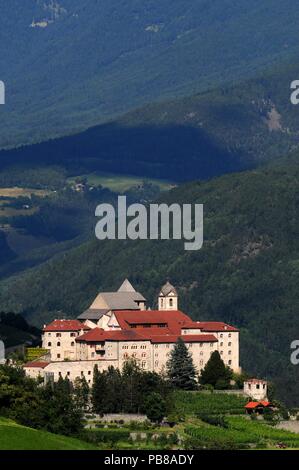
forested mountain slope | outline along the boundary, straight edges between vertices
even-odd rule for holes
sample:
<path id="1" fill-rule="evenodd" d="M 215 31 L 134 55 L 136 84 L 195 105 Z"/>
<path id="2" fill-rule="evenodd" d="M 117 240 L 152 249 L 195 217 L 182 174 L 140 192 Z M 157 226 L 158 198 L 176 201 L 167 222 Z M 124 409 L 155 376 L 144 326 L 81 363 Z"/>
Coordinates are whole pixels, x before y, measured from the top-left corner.
<path id="1" fill-rule="evenodd" d="M 1 0 L 0 37 L 0 79 L 6 82 L 6 105 L 0 108 L 1 127 L 0 134 L 0 147 L 39 141 L 58 135 L 65 135 L 91 126 L 112 116 L 152 101 L 167 97 L 176 97 L 256 75 L 257 71 L 276 62 L 297 56 L 299 35 L 298 28 L 299 11 L 294 0 L 250 0 L 165 0 L 161 3 L 154 0 L 56 0 Z"/>
<path id="2" fill-rule="evenodd" d="M 101 242 L 94 240 L 74 250 L 16 278 L 11 278 L 0 283 L 0 309 L 24 312 L 28 320 L 38 325 L 62 315 L 74 317 L 89 306 L 98 291 L 117 288 L 124 277 L 128 277 L 138 290 L 144 293 L 152 307 L 158 290 L 167 277 L 179 288 L 180 307 L 195 319 L 227 321 L 241 328 L 241 365 L 251 373 L 275 379 L 281 395 L 290 402 L 296 403 L 299 380 L 298 369 L 290 364 L 290 344 L 296 337 L 299 326 L 298 310 L 299 306 L 298 288 L 299 278 L 299 171 L 298 154 L 291 159 L 253 171 L 224 176 L 210 181 L 189 183 L 171 191 L 164 200 L 169 203 L 203 203 L 205 216 L 204 245 L 202 250 L 195 252 L 184 251 L 182 241 L 111 241 Z"/>
<path id="3" fill-rule="evenodd" d="M 79 134 L 13 150 L 0 152 L 0 167 L 19 164 L 25 165 L 29 168 L 36 165 L 46 166 L 55 164 L 66 167 L 68 173 L 76 174 L 103 171 L 183 181 L 193 179 L 205 179 L 222 174 L 256 166 L 265 161 L 285 155 L 299 146 L 299 106 L 294 106 L 290 100 L 291 93 L 290 85 L 294 78 L 299 76 L 299 65 L 287 63 L 277 68 L 272 68 L 257 77 L 234 86 L 220 87 L 210 91 L 183 98 L 145 106 L 129 113 L 107 124 L 97 126 Z"/>

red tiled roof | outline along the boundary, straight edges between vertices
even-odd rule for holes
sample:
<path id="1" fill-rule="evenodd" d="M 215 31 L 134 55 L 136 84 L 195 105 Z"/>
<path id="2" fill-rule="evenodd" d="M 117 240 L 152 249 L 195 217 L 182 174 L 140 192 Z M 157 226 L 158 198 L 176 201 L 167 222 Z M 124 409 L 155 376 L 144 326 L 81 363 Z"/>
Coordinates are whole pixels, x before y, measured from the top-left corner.
<path id="1" fill-rule="evenodd" d="M 183 340 L 184 342 L 188 343 L 199 342 L 197 343 L 204 342 L 216 342 L 218 341 L 214 335 L 184 335 L 180 336 L 176 335 L 167 335 L 165 336 L 162 335 L 158 336 L 152 336 L 150 339 L 152 343 L 176 343 L 179 338 Z"/>
<path id="2" fill-rule="evenodd" d="M 252 401 L 248 403 L 245 406 L 246 409 L 253 409 L 259 406 L 268 407 L 270 404 L 271 403 L 266 401 L 254 402 Z"/>
<path id="3" fill-rule="evenodd" d="M 104 335 L 104 330 L 101 328 L 93 328 L 95 329 L 90 329 L 88 332 L 83 334 L 84 335 L 79 336 L 74 340 L 77 341 L 103 341 Z"/>
<path id="4" fill-rule="evenodd" d="M 151 328 L 147 329 L 131 330 L 105 331 L 99 328 L 95 328 L 76 338 L 76 342 L 93 342 L 116 341 L 150 341 L 153 343 L 176 343 L 180 336 L 184 342 L 217 342 L 215 335 L 183 335 L 183 336 L 166 333 L 162 334 L 162 331 L 156 331 L 159 329 L 154 329 L 154 335 Z"/>
<path id="5" fill-rule="evenodd" d="M 113 311 L 120 326 L 123 330 L 127 329 L 131 329 L 131 325 L 141 325 L 146 324 L 150 325 L 167 324 L 169 331 L 173 334 L 181 334 L 181 329 L 184 323 L 190 322 L 190 318 L 182 312 L 178 310 L 163 311 L 157 310 L 142 310 L 130 311 Z"/>
<path id="6" fill-rule="evenodd" d="M 203 330 L 201 331 L 212 332 L 219 332 L 226 331 L 230 332 L 235 331 L 235 332 L 239 331 L 238 329 L 225 323 L 221 322 L 195 322 L 195 325 L 197 325 L 197 328 L 201 328 Z"/>
<path id="7" fill-rule="evenodd" d="M 105 331 L 100 328 L 94 328 L 88 332 L 76 338 L 76 342 L 93 342 L 116 341 L 144 341 L 145 339 L 144 337 L 136 333 L 135 330 L 125 330 Z"/>
<path id="8" fill-rule="evenodd" d="M 87 330 L 91 330 L 89 329 L 91 328 L 77 320 L 66 320 L 62 319 L 64 320 L 55 320 L 48 325 L 44 327 L 43 331 L 74 331 Z"/>
<path id="9" fill-rule="evenodd" d="M 250 402 L 246 404 L 245 407 L 247 409 L 252 409 L 256 408 L 259 404 L 259 402 Z"/>
<path id="10" fill-rule="evenodd" d="M 150 324 L 154 325 L 161 324 L 166 324 L 172 334 L 180 334 L 182 329 L 188 329 L 192 328 L 196 329 L 200 329 L 204 332 L 218 332 L 227 331 L 229 332 L 238 331 L 238 329 L 223 322 L 197 322 L 193 321 L 184 313 L 178 310 L 170 310 L 166 311 L 154 310 L 139 310 L 133 311 L 126 310 L 122 311 L 113 311 L 119 324 L 122 329 L 126 329 L 131 328 L 131 325 L 135 325 Z"/>
<path id="11" fill-rule="evenodd" d="M 42 368 L 42 369 L 46 367 L 50 363 L 43 361 L 32 361 L 25 364 L 24 367 L 33 368 Z"/>
<path id="12" fill-rule="evenodd" d="M 266 401 L 262 401 L 259 403 L 266 407 L 268 407 L 270 404 L 270 402 Z"/>
<path id="13" fill-rule="evenodd" d="M 182 327 L 184 329 L 201 329 L 200 324 L 199 326 L 199 322 L 194 322 L 190 321 L 190 322 L 183 324 Z"/>

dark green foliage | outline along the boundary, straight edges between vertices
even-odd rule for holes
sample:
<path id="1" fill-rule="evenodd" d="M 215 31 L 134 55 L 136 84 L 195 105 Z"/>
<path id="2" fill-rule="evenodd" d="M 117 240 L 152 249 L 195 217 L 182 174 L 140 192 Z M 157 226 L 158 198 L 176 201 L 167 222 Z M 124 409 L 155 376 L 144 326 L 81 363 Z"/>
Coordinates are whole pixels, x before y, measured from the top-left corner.
<path id="1" fill-rule="evenodd" d="M 39 386 L 38 382 L 27 377 L 22 369 L 5 365 L 0 367 L 0 414 L 10 417 L 23 425 L 59 434 L 70 435 L 77 435 L 82 429 L 82 410 L 74 398 L 72 387 L 68 380 L 60 378 L 58 382 L 53 384 L 49 384 L 45 387 Z"/>
<path id="2" fill-rule="evenodd" d="M 76 435 L 83 429 L 82 418 L 82 410 L 78 405 L 72 393 L 72 386 L 68 380 L 60 378 L 58 382 L 38 389 L 30 400 L 25 400 L 16 402 L 12 410 L 12 417 L 21 424 L 39 429 L 43 429 L 54 433 L 68 435 Z"/>
<path id="3" fill-rule="evenodd" d="M 227 428 L 229 427 L 227 419 L 224 416 L 220 415 L 210 415 L 205 413 L 199 412 L 197 415 L 201 420 L 207 423 L 215 426 L 219 426 L 223 428 Z"/>
<path id="4" fill-rule="evenodd" d="M 94 372 L 94 379 L 92 389 L 92 399 L 93 411 L 100 414 L 109 413 L 117 413 L 121 412 L 128 413 L 147 413 L 148 409 L 146 399 L 150 396 L 156 395 L 159 399 L 159 404 L 156 413 L 161 412 L 166 409 L 166 402 L 170 391 L 168 385 L 162 377 L 155 373 L 141 370 L 135 361 L 131 360 L 126 362 L 121 372 L 117 369 L 110 367 L 107 371 L 99 372 L 96 365 Z M 171 406 L 171 404 L 167 402 L 167 406 Z"/>
<path id="5" fill-rule="evenodd" d="M 11 165 L 2 172 L 0 172 L 0 187 L 14 187 L 56 190 L 62 189 L 65 185 L 66 175 L 67 175 L 66 170 L 62 167 L 50 166 L 38 166 L 28 167 L 30 166 L 23 164 L 16 166 Z"/>
<path id="6" fill-rule="evenodd" d="M 6 348 L 13 346 L 22 344 L 27 341 L 27 344 L 39 345 L 41 341 L 41 330 L 28 324 L 24 317 L 22 315 L 11 313 L 0 313 L 0 340 L 4 341 Z"/>
<path id="7" fill-rule="evenodd" d="M 16 257 L 16 254 L 12 251 L 7 243 L 5 233 L 0 230 L 0 266 L 12 260 Z"/>
<path id="8" fill-rule="evenodd" d="M 165 415 L 167 410 L 165 402 L 162 398 L 160 394 L 156 392 L 152 392 L 145 398 L 144 403 L 144 409 L 146 410 L 146 414 L 149 420 L 157 423 L 161 422 Z"/>
<path id="9" fill-rule="evenodd" d="M 92 403 L 94 412 L 98 413 L 99 414 L 103 414 L 105 405 L 106 389 L 106 383 L 104 375 L 98 371 L 98 367 L 96 365 L 94 368 L 93 380 L 92 393 Z"/>
<path id="10" fill-rule="evenodd" d="M 121 440 L 128 441 L 130 437 L 130 431 L 121 429 L 96 429 L 98 430 L 88 431 L 86 430 L 79 436 L 84 440 L 91 443 L 105 443 L 114 444 Z"/>
<path id="11" fill-rule="evenodd" d="M 179 338 L 173 349 L 170 354 L 170 357 L 167 363 L 167 375 L 172 386 L 176 388 L 187 390 L 194 390 L 197 388 L 196 377 L 196 370 L 194 366 L 192 357 L 189 352 L 183 340 Z"/>
<path id="12" fill-rule="evenodd" d="M 209 360 L 202 371 L 201 370 L 200 382 L 203 386 L 207 384 L 211 385 L 217 389 L 226 389 L 230 387 L 230 381 L 232 377 L 232 371 L 226 366 L 222 360 L 218 351 L 214 351 L 211 355 Z"/>
<path id="13" fill-rule="evenodd" d="M 90 389 L 86 379 L 84 375 L 83 377 L 79 377 L 75 380 L 73 390 L 76 407 L 77 408 L 84 410 L 88 410 L 89 400 Z"/>

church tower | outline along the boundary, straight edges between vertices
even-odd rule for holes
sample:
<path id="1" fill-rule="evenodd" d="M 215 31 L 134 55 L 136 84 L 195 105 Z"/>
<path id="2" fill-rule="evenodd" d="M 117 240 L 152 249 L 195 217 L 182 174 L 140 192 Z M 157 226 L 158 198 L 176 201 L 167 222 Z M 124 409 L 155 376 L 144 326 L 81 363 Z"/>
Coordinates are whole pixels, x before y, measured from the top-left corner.
<path id="1" fill-rule="evenodd" d="M 172 285 L 167 281 L 167 283 L 161 288 L 158 299 L 158 309 L 161 310 L 178 310 L 178 295 L 176 290 L 174 286 Z"/>

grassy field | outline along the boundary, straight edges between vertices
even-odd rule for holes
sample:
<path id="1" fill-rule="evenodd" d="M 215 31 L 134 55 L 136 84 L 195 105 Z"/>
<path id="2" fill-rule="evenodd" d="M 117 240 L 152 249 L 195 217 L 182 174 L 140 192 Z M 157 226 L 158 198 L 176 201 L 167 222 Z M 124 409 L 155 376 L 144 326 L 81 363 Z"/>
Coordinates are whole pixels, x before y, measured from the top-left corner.
<path id="1" fill-rule="evenodd" d="M 53 434 L 43 431 L 36 430 L 19 425 L 10 420 L 0 418 L 0 449 L 3 450 L 94 450 L 97 448 L 91 444 L 86 443 L 77 439 L 67 437 Z"/>
<path id="2" fill-rule="evenodd" d="M 0 217 L 8 217 L 6 218 L 21 216 L 26 216 L 33 215 L 38 209 L 37 207 L 27 208 L 15 208 L 10 206 L 10 203 L 19 197 L 30 198 L 34 195 L 40 197 L 45 197 L 51 193 L 51 191 L 35 189 L 17 187 L 5 188 L 1 187 L 0 190 Z M 2 199 L 7 198 L 9 199 Z"/>
<path id="3" fill-rule="evenodd" d="M 192 415 L 195 413 L 218 414 L 228 414 L 235 415 L 244 414 L 244 406 L 248 400 L 243 395 L 237 395 L 221 393 L 212 393 L 176 391 L 174 394 L 174 401 L 178 412 L 187 415 Z"/>
<path id="4" fill-rule="evenodd" d="M 40 197 L 44 197 L 51 193 L 50 192 L 50 191 L 34 189 L 26 188 L 15 187 L 11 188 L 0 188 L 0 197 L 14 198 L 23 197 L 30 197 L 33 195 L 39 196 Z"/>
<path id="5" fill-rule="evenodd" d="M 29 209 L 17 209 L 10 207 L 0 207 L 0 217 L 5 217 L 10 218 L 8 217 L 27 216 L 32 215 L 37 212 L 38 208 L 34 207 Z"/>
<path id="6" fill-rule="evenodd" d="M 89 185 L 101 185 L 109 189 L 114 192 L 122 193 L 137 185 L 142 184 L 143 181 L 154 184 L 159 186 L 161 190 L 168 190 L 174 187 L 174 183 L 170 182 L 170 181 L 151 179 L 128 175 L 120 175 L 105 173 L 92 173 L 78 176 L 78 177 L 87 179 Z M 68 181 L 70 184 L 74 183 L 77 177 L 73 177 L 68 179 Z"/>
<path id="7" fill-rule="evenodd" d="M 291 432 L 282 430 L 268 424 L 263 421 L 253 421 L 244 416 L 231 416 L 226 418 L 227 427 L 215 426 L 204 423 L 187 423 L 183 428 L 185 444 L 186 448 L 190 449 L 244 449 L 248 448 L 255 449 L 275 449 L 282 444 L 288 449 L 299 449 L 299 435 Z"/>

